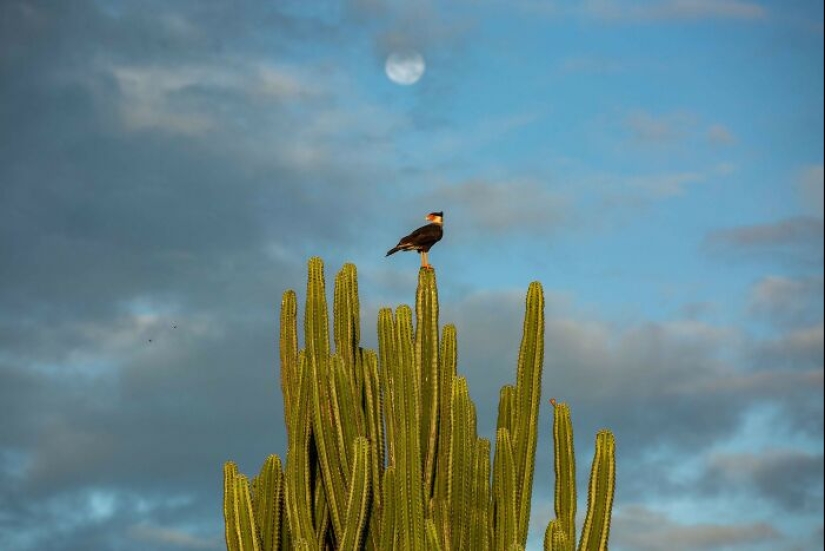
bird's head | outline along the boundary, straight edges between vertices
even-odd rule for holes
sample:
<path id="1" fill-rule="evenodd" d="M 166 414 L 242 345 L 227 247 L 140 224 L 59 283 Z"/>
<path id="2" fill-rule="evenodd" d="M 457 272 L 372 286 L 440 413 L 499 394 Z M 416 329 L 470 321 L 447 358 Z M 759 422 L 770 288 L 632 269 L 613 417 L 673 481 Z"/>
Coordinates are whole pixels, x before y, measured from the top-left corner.
<path id="1" fill-rule="evenodd" d="M 437 212 L 432 212 L 427 215 L 425 219 L 432 223 L 439 224 L 443 224 L 443 211 Z"/>

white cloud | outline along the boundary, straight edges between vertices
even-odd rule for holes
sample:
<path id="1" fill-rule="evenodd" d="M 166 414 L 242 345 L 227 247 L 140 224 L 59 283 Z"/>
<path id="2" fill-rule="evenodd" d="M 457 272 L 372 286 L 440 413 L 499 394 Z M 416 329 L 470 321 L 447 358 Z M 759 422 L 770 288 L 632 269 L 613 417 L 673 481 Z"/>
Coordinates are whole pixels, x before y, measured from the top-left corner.
<path id="1" fill-rule="evenodd" d="M 236 60 L 219 63 L 194 63 L 169 66 L 151 65 L 114 65 L 106 68 L 118 84 L 120 114 L 125 127 L 130 130 L 160 130 L 176 134 L 195 136 L 236 123 L 235 117 L 239 114 L 226 110 L 216 111 L 207 100 L 212 94 L 227 99 L 226 105 L 231 109 L 231 97 L 241 100 L 255 99 L 262 101 L 285 103 L 312 100 L 321 96 L 330 79 L 320 80 L 301 70 L 288 66 L 277 66 L 260 61 Z"/>

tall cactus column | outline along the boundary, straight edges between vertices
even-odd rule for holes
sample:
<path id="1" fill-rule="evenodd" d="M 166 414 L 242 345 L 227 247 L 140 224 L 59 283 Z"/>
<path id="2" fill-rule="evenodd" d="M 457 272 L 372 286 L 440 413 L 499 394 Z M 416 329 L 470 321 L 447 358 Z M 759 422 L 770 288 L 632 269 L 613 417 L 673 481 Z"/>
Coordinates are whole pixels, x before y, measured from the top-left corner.
<path id="1" fill-rule="evenodd" d="M 406 551 L 523 550 L 527 539 L 534 468 L 544 348 L 544 297 L 539 283 L 529 285 L 515 383 L 501 389 L 495 447 L 477 434 L 477 413 L 465 379 L 457 374 L 457 339 L 455 326 L 446 325 L 439 335 L 438 300 L 435 271 L 420 269 L 414 310 L 406 306 L 378 311 L 378 353 L 360 347 L 360 310 L 355 266 L 347 263 L 336 276 L 333 295 L 333 319 L 330 327 L 322 260 L 315 258 L 309 260 L 304 319 L 304 344 L 299 346 L 297 294 L 285 291 L 281 305 L 280 344 L 281 378 L 288 443 L 285 467 L 277 456 L 269 456 L 258 476 L 249 482 L 231 461 L 224 466 L 224 511 L 227 551 L 270 551 L 294 549 L 310 551 L 380 551 L 397 549 Z M 557 443 L 557 517 L 547 529 L 549 549 L 572 551 L 575 538 L 575 476 L 569 415 L 558 409 L 554 437 Z M 599 434 L 591 481 L 590 497 L 580 551 L 606 549 L 614 472 L 612 435 Z"/>
<path id="2" fill-rule="evenodd" d="M 544 300 L 543 291 L 539 282 L 532 282 L 528 290 L 523 328 L 523 336 L 519 352 L 515 387 L 506 384 L 502 389 L 499 407 L 496 453 L 494 469 L 493 496 L 496 508 L 496 524 L 503 531 L 496 534 L 499 546 L 517 544 L 524 546 L 527 540 L 538 425 L 538 416 L 542 377 L 544 346 Z"/>

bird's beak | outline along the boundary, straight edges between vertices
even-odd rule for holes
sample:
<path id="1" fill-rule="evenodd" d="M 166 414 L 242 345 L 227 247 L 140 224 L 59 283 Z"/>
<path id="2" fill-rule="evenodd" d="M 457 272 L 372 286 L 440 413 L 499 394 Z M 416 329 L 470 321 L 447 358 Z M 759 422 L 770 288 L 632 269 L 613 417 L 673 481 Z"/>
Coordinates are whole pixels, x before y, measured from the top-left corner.
<path id="1" fill-rule="evenodd" d="M 429 215 L 425 216 L 425 220 L 430 221 L 431 221 L 433 220 L 433 216 L 428 214 Z"/>

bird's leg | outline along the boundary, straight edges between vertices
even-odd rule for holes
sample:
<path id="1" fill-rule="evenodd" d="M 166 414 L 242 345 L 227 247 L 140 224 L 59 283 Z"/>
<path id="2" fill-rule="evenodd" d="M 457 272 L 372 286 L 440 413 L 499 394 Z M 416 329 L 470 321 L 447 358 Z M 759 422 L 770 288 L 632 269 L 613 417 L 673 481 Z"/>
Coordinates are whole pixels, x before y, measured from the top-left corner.
<path id="1" fill-rule="evenodd" d="M 421 267 L 427 269 L 432 269 L 432 266 L 429 264 L 428 259 L 427 252 L 425 251 L 421 251 Z"/>

